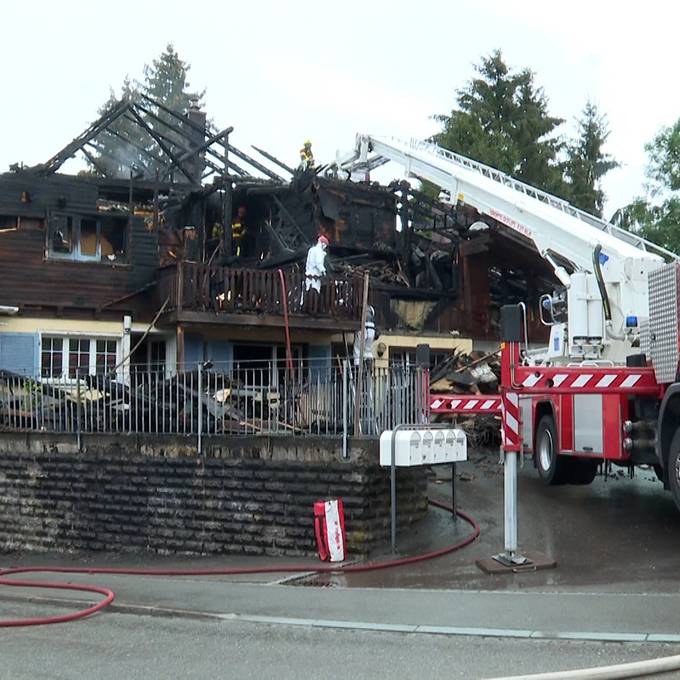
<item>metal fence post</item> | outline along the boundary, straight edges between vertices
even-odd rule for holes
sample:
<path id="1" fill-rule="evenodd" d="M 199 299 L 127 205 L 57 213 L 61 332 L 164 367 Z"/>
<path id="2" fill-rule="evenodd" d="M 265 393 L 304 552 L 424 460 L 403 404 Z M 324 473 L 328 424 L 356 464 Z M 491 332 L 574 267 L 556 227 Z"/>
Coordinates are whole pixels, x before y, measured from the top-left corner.
<path id="1" fill-rule="evenodd" d="M 348 361 L 344 359 L 343 364 L 342 388 L 343 392 L 342 405 L 343 431 L 343 439 L 342 443 L 343 451 L 343 458 L 347 458 L 349 454 L 348 451 Z"/>
<path id="2" fill-rule="evenodd" d="M 198 414 L 197 437 L 197 452 L 200 456 L 202 452 L 202 362 L 198 362 L 198 376 L 197 380 L 198 398 Z"/>
<path id="3" fill-rule="evenodd" d="M 76 369 L 76 385 L 77 401 L 76 422 L 77 444 L 78 452 L 82 452 L 81 431 L 81 399 L 80 384 L 79 371 L 80 370 Z"/>

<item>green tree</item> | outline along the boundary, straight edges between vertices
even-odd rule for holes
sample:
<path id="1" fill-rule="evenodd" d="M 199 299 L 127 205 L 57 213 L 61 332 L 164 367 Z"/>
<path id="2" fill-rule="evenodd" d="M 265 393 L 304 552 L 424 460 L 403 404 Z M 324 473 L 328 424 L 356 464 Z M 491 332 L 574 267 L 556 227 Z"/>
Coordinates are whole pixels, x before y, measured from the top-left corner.
<path id="1" fill-rule="evenodd" d="M 132 82 L 126 77 L 118 97 L 112 89 L 109 99 L 99 110 L 101 116 L 123 99 L 141 102 L 151 114 L 140 113 L 143 120 L 150 128 L 163 136 L 163 142 L 174 152 L 179 154 L 183 151 L 181 136 L 164 125 L 159 120 L 180 128 L 182 123 L 161 108 L 141 99 L 142 93 L 181 114 L 186 113 L 192 100 L 197 100 L 200 106 L 205 90 L 192 94 L 188 80 L 190 65 L 181 59 L 172 44 L 168 44 L 164 52 L 149 65 L 144 66 L 144 82 Z M 100 135 L 97 141 L 97 151 L 89 162 L 93 171 L 126 178 L 134 166 L 143 172 L 145 176 L 152 177 L 167 161 L 155 140 L 138 122 L 128 116 L 120 117 L 110 126 L 110 130 Z"/>
<path id="2" fill-rule="evenodd" d="M 500 51 L 495 51 L 475 67 L 477 75 L 457 92 L 457 107 L 448 115 L 434 116 L 442 125 L 442 130 L 433 137 L 433 141 L 444 147 L 499 169 L 532 185 L 556 193 L 563 193 L 562 172 L 558 157 L 563 145 L 555 133 L 564 120 L 548 114 L 548 100 L 543 90 L 534 84 L 534 75 L 528 68 L 515 73 L 506 66 Z"/>
<path id="3" fill-rule="evenodd" d="M 617 211 L 613 219 L 619 224 L 676 253 L 680 253 L 680 118 L 672 125 L 661 129 L 654 139 L 644 147 L 649 156 L 646 172 L 649 181 L 647 197 L 637 199 L 629 205 Z"/>
<path id="4" fill-rule="evenodd" d="M 162 103 L 169 108 L 184 113 L 188 110 L 191 100 L 195 98 L 202 99 L 206 90 L 199 93 L 191 93 L 190 84 L 187 79 L 190 65 L 179 57 L 172 44 L 168 44 L 164 52 L 149 65 L 144 66 L 144 75 L 145 79 L 141 86 L 142 91 L 148 96 Z"/>
<path id="5" fill-rule="evenodd" d="M 603 151 L 609 132 L 606 116 L 600 114 L 596 105 L 588 101 L 577 124 L 577 138 L 567 145 L 567 159 L 564 165 L 565 175 L 567 182 L 567 197 L 575 206 L 598 216 L 602 216 L 605 196 L 601 188 L 601 180 L 606 173 L 619 166 L 618 162 Z"/>

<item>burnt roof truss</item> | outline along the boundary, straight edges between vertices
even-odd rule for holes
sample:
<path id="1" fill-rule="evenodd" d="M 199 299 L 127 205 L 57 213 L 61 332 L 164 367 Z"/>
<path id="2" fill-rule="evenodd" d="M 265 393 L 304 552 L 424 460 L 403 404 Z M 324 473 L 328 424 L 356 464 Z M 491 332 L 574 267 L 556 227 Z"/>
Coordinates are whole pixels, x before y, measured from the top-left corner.
<path id="1" fill-rule="evenodd" d="M 145 95 L 118 101 L 81 133 L 44 163 L 25 169 L 40 176 L 48 176 L 58 172 L 64 163 L 80 154 L 86 159 L 95 173 L 103 178 L 114 179 L 126 176 L 111 170 L 100 159 L 107 158 L 140 180 L 157 181 L 178 181 L 197 186 L 211 176 L 235 176 L 241 178 L 265 178 L 269 181 L 285 183 L 289 180 L 231 144 L 229 140 L 233 127 L 216 130 L 209 125 L 203 126 L 183 113 L 176 111 Z M 115 152 L 106 141 L 115 138 L 134 151 L 135 160 Z M 291 174 L 293 170 L 269 154 L 256 148 L 263 157 Z M 235 157 L 244 164 L 236 164 L 231 157 Z"/>

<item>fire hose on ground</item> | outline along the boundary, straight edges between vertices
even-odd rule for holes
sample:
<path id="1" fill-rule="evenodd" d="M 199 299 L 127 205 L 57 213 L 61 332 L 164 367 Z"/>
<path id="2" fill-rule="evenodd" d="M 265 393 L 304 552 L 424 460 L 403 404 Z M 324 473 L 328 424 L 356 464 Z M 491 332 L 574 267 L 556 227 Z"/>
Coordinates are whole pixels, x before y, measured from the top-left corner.
<path id="1" fill-rule="evenodd" d="M 84 567 L 14 567 L 0 570 L 0 586 L 52 589 L 92 592 L 104 595 L 104 599 L 92 606 L 66 615 L 7 620 L 0 620 L 0 628 L 34 626 L 70 622 L 90 616 L 102 610 L 114 601 L 116 593 L 105 587 L 83 584 L 45 581 L 21 580 L 6 577 L 21 574 L 40 573 L 63 574 L 115 575 L 173 577 L 194 576 L 222 576 L 255 574 L 313 572 L 318 574 L 337 573 L 361 573 L 398 567 L 434 559 L 454 552 L 472 543 L 480 534 L 480 529 L 474 518 L 457 509 L 455 513 L 472 527 L 472 531 L 468 536 L 454 544 L 433 551 L 401 558 L 358 564 L 331 566 L 321 566 L 317 564 L 299 565 L 276 565 L 263 567 L 176 569 Z M 429 500 L 430 504 L 453 513 L 453 508 L 446 504 L 433 500 Z"/>
<path id="2" fill-rule="evenodd" d="M 35 626 L 70 622 L 88 617 L 104 609 L 114 601 L 115 593 L 107 587 L 93 585 L 47 581 L 21 580 L 7 577 L 19 574 L 40 573 L 67 574 L 153 576 L 161 577 L 246 575 L 251 574 L 312 572 L 317 574 L 336 573 L 360 573 L 386 569 L 418 563 L 453 553 L 475 541 L 480 534 L 480 529 L 474 518 L 457 509 L 455 513 L 472 527 L 472 532 L 465 538 L 450 546 L 420 554 L 396 559 L 359 564 L 333 566 L 305 565 L 276 565 L 264 567 L 183 569 L 123 568 L 29 567 L 17 567 L 0 570 L 0 586 L 53 589 L 98 593 L 104 595 L 104 599 L 89 607 L 65 615 L 7 620 L 0 620 L 0 628 Z M 680 655 L 676 655 L 619 665 L 525 675 L 498 677 L 492 680 L 608 680 L 639 677 L 680 670 Z M 449 505 L 429 499 L 429 504 L 451 512 L 455 512 Z"/>

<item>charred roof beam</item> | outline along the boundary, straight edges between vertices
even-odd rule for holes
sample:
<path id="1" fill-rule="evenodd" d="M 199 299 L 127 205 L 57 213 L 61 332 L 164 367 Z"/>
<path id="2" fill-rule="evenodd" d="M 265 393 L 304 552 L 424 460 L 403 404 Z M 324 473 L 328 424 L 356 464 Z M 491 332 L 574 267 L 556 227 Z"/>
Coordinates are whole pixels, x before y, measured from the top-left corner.
<path id="1" fill-rule="evenodd" d="M 67 160 L 71 158 L 89 142 L 103 131 L 109 125 L 131 108 L 128 100 L 122 100 L 110 110 L 104 114 L 88 127 L 85 131 L 75 138 L 52 157 L 44 163 L 28 169 L 43 175 L 47 175 L 55 173 Z"/>
<path id="2" fill-rule="evenodd" d="M 106 156 L 120 165 L 125 167 L 129 167 L 129 162 L 121 157 L 113 153 L 112 151 L 99 146 L 94 140 L 90 140 L 86 146 L 92 147 L 95 151 L 101 155 Z M 145 166 L 145 167 L 141 169 L 145 171 L 149 169 Z M 107 177 L 106 173 L 104 176 Z"/>
<path id="3" fill-rule="evenodd" d="M 254 149 L 264 157 L 291 174 L 295 174 L 295 170 L 268 152 L 253 145 L 250 146 Z"/>
<path id="4" fill-rule="evenodd" d="M 183 166 L 175 154 L 158 135 L 154 129 L 145 121 L 135 109 L 131 109 L 132 114 L 137 120 L 140 126 L 154 139 L 161 149 L 171 160 L 171 165 L 170 168 L 175 165 L 191 184 L 196 184 L 195 179 Z"/>
<path id="5" fill-rule="evenodd" d="M 227 144 L 226 149 L 253 167 L 272 179 L 280 181 L 285 181 L 283 178 L 267 168 L 254 159 L 232 145 Z M 179 121 L 198 131 L 205 132 L 203 128 L 175 111 L 156 101 L 146 95 L 142 94 L 143 98 L 155 105 Z M 219 160 L 224 160 L 221 156 Z"/>

